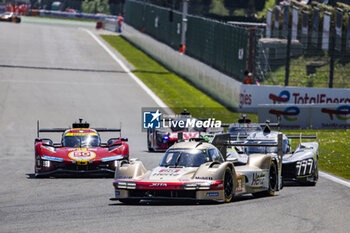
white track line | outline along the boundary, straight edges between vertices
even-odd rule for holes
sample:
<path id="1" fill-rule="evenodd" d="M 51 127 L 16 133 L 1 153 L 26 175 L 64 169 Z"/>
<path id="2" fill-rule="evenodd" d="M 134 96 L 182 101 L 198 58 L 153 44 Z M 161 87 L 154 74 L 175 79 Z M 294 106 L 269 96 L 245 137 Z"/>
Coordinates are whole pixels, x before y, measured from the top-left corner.
<path id="1" fill-rule="evenodd" d="M 168 107 L 152 90 L 148 87 L 136 76 L 132 73 L 129 69 L 102 41 L 94 34 L 89 30 L 85 29 L 82 28 L 81 30 L 85 31 L 111 56 L 121 67 L 140 87 L 155 101 L 158 106 L 164 108 L 168 108 Z"/>
<path id="2" fill-rule="evenodd" d="M 345 186 L 349 188 L 350 188 L 350 182 L 343 179 L 339 178 L 336 176 L 320 171 L 319 172 L 320 177 L 322 177 L 337 183 Z"/>

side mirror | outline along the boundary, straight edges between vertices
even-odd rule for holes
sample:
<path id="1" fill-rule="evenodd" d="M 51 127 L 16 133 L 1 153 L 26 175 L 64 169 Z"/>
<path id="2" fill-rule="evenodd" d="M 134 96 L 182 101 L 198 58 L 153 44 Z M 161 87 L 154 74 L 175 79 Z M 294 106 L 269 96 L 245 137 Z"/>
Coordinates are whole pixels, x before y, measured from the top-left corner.
<path id="1" fill-rule="evenodd" d="M 41 142 L 42 140 L 42 138 L 38 137 L 39 138 L 35 138 L 35 143 Z"/>
<path id="2" fill-rule="evenodd" d="M 54 146 L 54 144 L 52 140 L 50 139 L 45 138 L 41 140 L 43 141 L 42 142 L 48 145 L 53 146 Z"/>
<path id="3" fill-rule="evenodd" d="M 129 138 L 123 138 L 125 137 L 119 139 L 122 141 L 126 141 L 127 143 L 128 139 Z"/>
<path id="4" fill-rule="evenodd" d="M 119 138 L 110 138 L 107 142 L 107 146 L 109 146 L 120 140 Z"/>

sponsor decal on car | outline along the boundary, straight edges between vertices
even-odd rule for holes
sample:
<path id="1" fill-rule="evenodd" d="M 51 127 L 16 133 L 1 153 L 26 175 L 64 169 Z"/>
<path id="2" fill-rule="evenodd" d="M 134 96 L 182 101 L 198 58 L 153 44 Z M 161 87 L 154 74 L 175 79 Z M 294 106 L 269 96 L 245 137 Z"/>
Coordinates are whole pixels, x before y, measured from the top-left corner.
<path id="1" fill-rule="evenodd" d="M 152 183 L 152 184 L 148 186 L 152 187 L 167 187 L 167 184 L 163 183 Z"/>
<path id="2" fill-rule="evenodd" d="M 116 190 L 115 193 L 116 196 L 119 196 L 120 195 L 120 191 L 118 190 Z"/>
<path id="3" fill-rule="evenodd" d="M 79 132 L 81 133 L 66 133 L 65 136 L 87 136 L 88 135 L 97 136 L 97 134 L 95 133 L 83 133 Z"/>
<path id="4" fill-rule="evenodd" d="M 132 179 L 132 176 L 119 176 L 118 179 Z"/>
<path id="5" fill-rule="evenodd" d="M 265 178 L 265 174 L 264 173 L 258 174 L 259 173 L 255 173 L 254 172 L 252 181 L 251 186 L 256 186 L 261 187 L 263 184 Z"/>
<path id="6" fill-rule="evenodd" d="M 208 180 L 213 180 L 213 177 L 195 177 L 195 179 Z"/>
<path id="7" fill-rule="evenodd" d="M 219 196 L 219 192 L 207 192 L 203 195 L 206 197 L 215 197 Z"/>
<path id="8" fill-rule="evenodd" d="M 152 176 L 178 176 L 180 171 L 182 170 L 178 169 L 161 169 L 156 173 L 152 174 Z"/>
<path id="9" fill-rule="evenodd" d="M 72 160 L 79 161 L 88 161 L 94 159 L 96 157 L 96 153 L 95 153 L 91 151 L 84 150 L 78 149 L 80 150 L 73 151 L 68 154 L 68 155 Z M 84 149 L 83 147 L 82 149 Z"/>
<path id="10" fill-rule="evenodd" d="M 235 193 L 241 193 L 246 191 L 245 188 L 245 178 L 243 175 L 240 177 L 236 177 L 238 178 L 237 181 L 237 186 L 235 191 L 237 192 Z"/>

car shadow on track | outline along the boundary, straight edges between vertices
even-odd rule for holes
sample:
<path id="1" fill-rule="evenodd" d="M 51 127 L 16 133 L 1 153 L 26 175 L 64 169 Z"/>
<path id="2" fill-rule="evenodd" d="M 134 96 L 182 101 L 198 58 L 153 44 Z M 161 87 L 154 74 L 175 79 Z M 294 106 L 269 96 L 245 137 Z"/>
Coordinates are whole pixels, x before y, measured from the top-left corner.
<path id="1" fill-rule="evenodd" d="M 315 184 L 307 183 L 303 183 L 290 181 L 286 182 L 288 181 L 284 181 L 284 187 L 314 187 L 317 185 Z"/>
<path id="2" fill-rule="evenodd" d="M 106 176 L 90 175 L 89 176 L 85 175 L 64 175 L 46 176 L 36 177 L 34 173 L 28 173 L 26 174 L 25 174 L 27 179 L 39 179 L 37 180 L 44 179 L 108 179 L 112 180 L 114 179 L 111 175 L 110 177 Z"/>
<path id="3" fill-rule="evenodd" d="M 213 205 L 226 204 L 213 201 L 199 201 L 201 202 L 195 201 L 189 201 L 169 200 L 142 200 L 140 203 L 136 204 L 128 204 L 117 201 L 113 203 L 110 203 L 109 206 L 186 206 L 209 205 Z M 249 200 L 256 199 L 250 195 L 245 195 L 243 196 L 235 197 L 233 201 L 231 203 L 247 201 Z"/>

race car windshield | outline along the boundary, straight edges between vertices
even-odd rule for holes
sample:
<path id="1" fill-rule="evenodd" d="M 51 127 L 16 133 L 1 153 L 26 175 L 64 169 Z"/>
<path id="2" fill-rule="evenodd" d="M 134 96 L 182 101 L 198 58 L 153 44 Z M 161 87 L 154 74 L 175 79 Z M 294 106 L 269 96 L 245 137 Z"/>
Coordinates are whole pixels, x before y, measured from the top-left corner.
<path id="1" fill-rule="evenodd" d="M 74 135 L 72 136 L 64 136 L 63 141 L 63 147 L 98 147 L 100 144 L 100 140 L 98 136 L 96 135 Z"/>
<path id="2" fill-rule="evenodd" d="M 236 123 L 238 124 L 233 124 L 228 128 L 228 132 L 231 134 L 237 135 L 238 134 L 242 135 L 246 135 L 252 132 L 259 131 L 263 130 L 262 129 L 259 124 L 240 124 Z"/>
<path id="3" fill-rule="evenodd" d="M 168 150 L 164 156 L 160 164 L 160 166 L 167 167 L 198 167 L 204 163 L 212 161 L 212 160 L 206 151 L 207 150 L 188 149 L 186 150 Z"/>
<path id="4" fill-rule="evenodd" d="M 261 145 L 262 143 L 262 146 L 246 146 L 247 154 L 260 153 L 266 154 L 267 153 L 277 153 L 278 150 L 277 147 L 273 147 L 263 146 L 264 143 L 266 144 L 270 144 L 275 142 L 269 141 L 266 142 L 260 142 Z M 251 143 L 258 143 L 258 142 L 251 141 Z"/>

